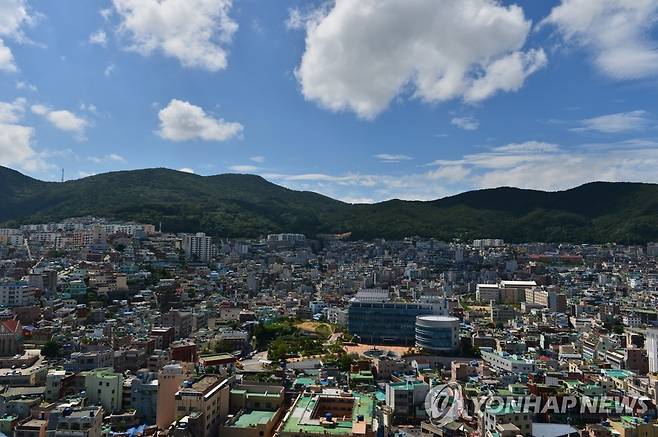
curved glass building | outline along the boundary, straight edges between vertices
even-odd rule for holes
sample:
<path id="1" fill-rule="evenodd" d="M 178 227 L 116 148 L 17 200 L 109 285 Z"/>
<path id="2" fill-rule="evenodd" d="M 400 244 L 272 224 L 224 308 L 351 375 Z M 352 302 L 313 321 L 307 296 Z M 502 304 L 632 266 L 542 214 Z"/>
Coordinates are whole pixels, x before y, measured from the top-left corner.
<path id="1" fill-rule="evenodd" d="M 415 329 L 415 335 L 416 347 L 424 349 L 430 352 L 450 352 L 459 350 L 459 332 L 460 320 L 456 317 L 436 315 L 421 315 L 416 318 Z"/>

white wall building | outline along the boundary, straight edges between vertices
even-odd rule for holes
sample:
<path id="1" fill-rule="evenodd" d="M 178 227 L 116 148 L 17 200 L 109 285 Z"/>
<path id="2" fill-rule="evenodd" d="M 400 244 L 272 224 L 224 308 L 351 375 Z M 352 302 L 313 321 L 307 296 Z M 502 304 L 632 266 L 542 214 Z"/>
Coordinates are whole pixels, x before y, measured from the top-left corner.
<path id="1" fill-rule="evenodd" d="M 213 255 L 213 249 L 212 238 L 203 233 L 198 233 L 194 234 L 184 234 L 182 244 L 186 257 L 191 260 L 197 260 L 201 262 L 208 263 Z"/>
<path id="2" fill-rule="evenodd" d="M 489 347 L 481 347 L 480 350 L 483 360 L 491 367 L 496 370 L 505 371 L 516 373 L 528 373 L 533 372 L 535 367 L 533 362 L 504 352 L 498 352 Z"/>
<path id="3" fill-rule="evenodd" d="M 11 307 L 16 307 L 33 305 L 36 301 L 35 292 L 35 288 L 30 286 L 26 281 L 7 281 L 5 282 L 0 282 L 0 306 Z"/>

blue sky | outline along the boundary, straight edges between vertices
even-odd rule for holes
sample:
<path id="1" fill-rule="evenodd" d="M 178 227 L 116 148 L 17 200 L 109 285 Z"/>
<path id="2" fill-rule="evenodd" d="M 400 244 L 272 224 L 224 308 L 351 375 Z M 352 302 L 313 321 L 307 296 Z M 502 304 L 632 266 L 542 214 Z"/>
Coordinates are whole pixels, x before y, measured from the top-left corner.
<path id="1" fill-rule="evenodd" d="M 565 189 L 593 180 L 658 182 L 658 107 L 658 57 L 655 22 L 658 17 L 658 0 L 537 0 L 516 2 L 487 0 L 158 0 L 58 1 L 36 0 L 0 0 L 0 163 L 43 180 L 58 180 L 63 167 L 68 180 L 108 171 L 154 167 L 181 169 L 203 175 L 231 172 L 259 174 L 273 182 L 293 188 L 317 191 L 349 202 L 371 202 L 394 198 L 429 200 L 471 189 L 507 185 L 548 190 Z"/>

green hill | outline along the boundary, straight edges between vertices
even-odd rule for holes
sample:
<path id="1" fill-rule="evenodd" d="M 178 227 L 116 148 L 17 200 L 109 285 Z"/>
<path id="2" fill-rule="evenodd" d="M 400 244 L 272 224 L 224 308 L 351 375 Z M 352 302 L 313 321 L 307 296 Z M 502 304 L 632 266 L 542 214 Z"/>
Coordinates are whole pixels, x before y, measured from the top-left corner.
<path id="1" fill-rule="evenodd" d="M 253 175 L 226 174 L 206 177 L 165 169 L 151 169 L 108 173 L 62 183 L 40 181 L 0 166 L 0 222 L 9 225 L 49 221 L 78 216 L 91 215 L 153 223 L 162 222 L 166 231 L 203 231 L 216 236 L 249 237 L 274 232 L 298 232 L 310 234 L 352 231 L 354 238 L 398 238 L 415 235 L 445 239 L 497 237 L 516 242 L 529 241 L 616 242 L 644 243 L 658 239 L 658 184 L 595 182 L 561 192 L 547 192 L 506 187 L 473 191 L 429 202 L 415 202 L 394 200 L 368 205 L 351 205 L 315 193 L 290 190 Z"/>

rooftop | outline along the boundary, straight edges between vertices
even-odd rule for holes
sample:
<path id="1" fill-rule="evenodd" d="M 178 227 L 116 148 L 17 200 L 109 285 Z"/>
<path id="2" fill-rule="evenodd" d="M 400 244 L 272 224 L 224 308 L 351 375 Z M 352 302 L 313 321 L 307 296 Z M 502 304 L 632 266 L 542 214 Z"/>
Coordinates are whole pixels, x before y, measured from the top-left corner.
<path id="1" fill-rule="evenodd" d="M 268 423 L 273 417 L 277 413 L 270 411 L 252 410 L 251 412 L 242 412 L 232 426 L 238 428 L 249 428 L 254 427 L 260 425 L 264 425 Z"/>
<path id="2" fill-rule="evenodd" d="M 319 402 L 322 397 L 327 398 L 345 398 L 338 395 L 333 395 L 324 393 L 320 395 L 303 395 L 299 397 L 293 408 L 284 419 L 282 428 L 282 432 L 297 433 L 295 432 L 324 433 L 330 435 L 352 434 L 358 416 L 363 416 L 363 423 L 367 424 L 372 423 L 375 405 L 375 400 L 363 393 L 353 392 L 351 397 L 354 401 L 353 405 L 352 414 L 349 420 L 340 421 L 336 420 L 336 425 L 333 427 L 322 427 L 320 420 L 314 419 L 314 414 Z"/>

